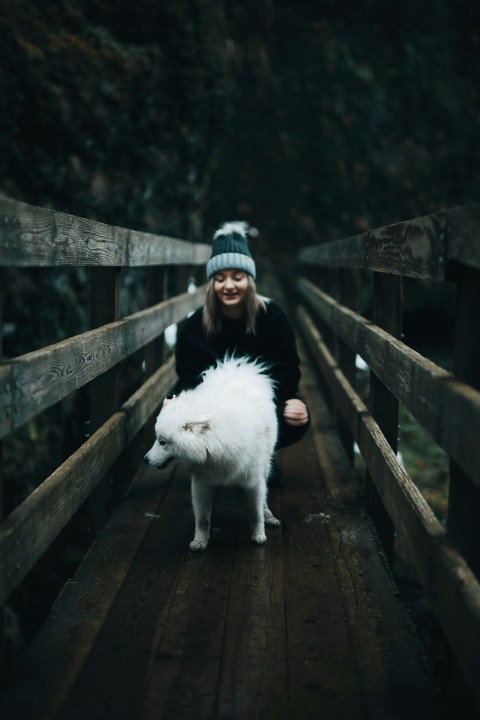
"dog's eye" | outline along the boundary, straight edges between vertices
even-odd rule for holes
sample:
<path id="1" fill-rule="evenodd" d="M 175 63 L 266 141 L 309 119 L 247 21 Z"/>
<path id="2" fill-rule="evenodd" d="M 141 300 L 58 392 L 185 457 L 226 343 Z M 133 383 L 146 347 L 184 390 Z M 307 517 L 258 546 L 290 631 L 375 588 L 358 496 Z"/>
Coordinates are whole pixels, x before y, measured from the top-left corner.
<path id="1" fill-rule="evenodd" d="M 167 443 L 167 441 L 163 439 L 159 439 L 158 442 L 160 446 L 165 446 Z"/>

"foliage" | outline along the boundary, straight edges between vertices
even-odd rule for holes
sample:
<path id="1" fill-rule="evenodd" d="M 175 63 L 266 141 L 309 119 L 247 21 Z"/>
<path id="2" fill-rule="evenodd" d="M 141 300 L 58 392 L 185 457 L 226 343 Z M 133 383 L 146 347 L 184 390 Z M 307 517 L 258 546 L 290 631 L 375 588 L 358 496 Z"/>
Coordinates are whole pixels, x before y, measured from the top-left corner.
<path id="1" fill-rule="evenodd" d="M 2 148 L 0 159 L 0 188 L 18 198 L 118 224 L 199 238 L 227 217 L 243 217 L 261 228 L 269 245 L 287 246 L 356 232 L 478 197 L 480 178 L 477 137 L 479 114 L 478 74 L 480 61 L 479 8 L 465 1 L 429 0 L 424 4 L 349 0 L 341 4 L 264 0 L 233 4 L 203 0 L 158 3 L 154 0 L 112 3 L 102 0 L 47 0 L 39 6 L 24 0 L 4 0 L 0 17 L 2 35 L 0 88 Z"/>
<path id="2" fill-rule="evenodd" d="M 49 0 L 37 6 L 25 0 L 5 0 L 1 17 L 3 73 L 0 80 L 2 151 L 0 174 L 6 190 L 29 201 L 118 224 L 145 229 L 162 227 L 162 232 L 195 235 L 198 215 L 219 148 L 228 125 L 234 72 L 232 50 L 225 30 L 222 6 L 208 2 L 199 3 L 192 14 L 189 2 L 163 3 L 149 2 L 123 3 L 123 13 L 114 5 L 100 1 Z"/>

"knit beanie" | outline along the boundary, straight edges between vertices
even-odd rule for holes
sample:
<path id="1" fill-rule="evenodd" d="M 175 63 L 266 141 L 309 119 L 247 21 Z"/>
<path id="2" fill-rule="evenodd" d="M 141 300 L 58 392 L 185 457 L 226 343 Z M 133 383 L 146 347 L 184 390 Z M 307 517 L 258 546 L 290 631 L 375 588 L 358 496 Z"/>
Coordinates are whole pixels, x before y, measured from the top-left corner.
<path id="1" fill-rule="evenodd" d="M 212 243 L 212 252 L 206 266 L 207 279 L 210 280 L 212 276 L 216 273 L 226 269 L 237 269 L 249 274 L 254 280 L 256 276 L 256 267 L 248 246 L 246 224 L 242 222 L 226 222 L 215 232 Z"/>

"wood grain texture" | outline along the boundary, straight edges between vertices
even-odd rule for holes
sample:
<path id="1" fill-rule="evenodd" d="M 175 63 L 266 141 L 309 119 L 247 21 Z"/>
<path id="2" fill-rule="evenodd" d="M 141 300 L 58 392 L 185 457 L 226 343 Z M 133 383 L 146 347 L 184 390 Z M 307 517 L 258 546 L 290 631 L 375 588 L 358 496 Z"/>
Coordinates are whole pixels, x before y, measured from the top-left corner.
<path id="1" fill-rule="evenodd" d="M 310 437 L 306 436 L 300 443 L 279 453 L 284 477 L 282 492 L 282 518 L 284 538 L 285 609 L 287 626 L 289 717 L 334 717 L 339 720 L 354 720 L 366 717 L 363 705 L 363 690 L 356 659 L 352 651 L 349 627 L 346 621 L 343 600 L 339 593 L 335 554 L 329 539 L 329 524 L 324 522 L 320 513 L 328 514 L 336 522 L 338 507 L 325 492 L 322 472 Z M 301 363 L 304 369 L 301 393 L 313 411 L 312 391 L 305 379 L 305 363 Z M 315 436 L 319 430 L 314 417 Z M 371 645 L 363 649 L 371 653 Z"/>
<path id="2" fill-rule="evenodd" d="M 29 205 L 0 197 L 0 265 L 21 267 L 74 266 L 143 266 L 165 264 L 203 264 L 207 261 L 211 251 L 210 245 L 190 242 L 173 238 L 145 233 L 113 226 L 44 208 Z"/>
<path id="3" fill-rule="evenodd" d="M 177 377 L 175 371 L 175 359 L 173 355 L 149 378 L 120 408 L 126 413 L 127 431 L 127 444 L 131 441 L 158 408 L 164 397 L 176 382 Z M 153 441 L 153 425 L 152 427 L 152 443 Z"/>
<path id="4" fill-rule="evenodd" d="M 440 281 L 444 279 L 445 253 L 445 242 L 448 219 L 445 211 L 434 214 L 372 230 L 360 235 L 306 248 L 300 251 L 298 259 L 302 262 L 333 267 L 353 267 L 409 277 L 420 278 Z"/>
<path id="5" fill-rule="evenodd" d="M 403 292 L 402 277 L 374 272 L 373 280 L 372 321 L 395 338 L 399 338 L 401 333 L 403 314 Z M 397 453 L 399 404 L 397 398 L 371 370 L 369 381 L 369 399 L 368 403 L 369 411 L 374 418 L 395 453 Z M 389 563 L 393 563 L 394 551 L 394 529 L 393 524 L 381 502 L 367 470 L 367 505 L 376 527 Z"/>
<path id="6" fill-rule="evenodd" d="M 128 266 L 176 265 L 190 265 L 194 266 L 206 264 L 211 254 L 211 245 L 190 242 L 174 238 L 135 231 L 130 231 L 129 242 Z"/>
<path id="7" fill-rule="evenodd" d="M 204 288 L 200 288 L 193 294 L 186 293 L 102 327 L 14 359 L 10 364 L 12 375 L 11 424 L 6 423 L 6 416 L 2 428 L 5 433 L 20 426 L 28 420 L 108 370 L 159 335 L 171 324 L 184 318 L 188 312 L 197 308 L 203 302 Z"/>
<path id="8" fill-rule="evenodd" d="M 108 526 L 97 536 L 94 547 L 86 556 L 72 580 L 67 583 L 53 607 L 49 617 L 26 654 L 22 658 L 9 680 L 8 688 L 0 695 L 0 716 L 6 720 L 22 720 L 26 717 L 34 717 L 38 720 L 52 720 L 58 717 L 69 694 L 97 641 L 100 632 L 124 583 L 137 552 L 153 529 L 158 530 L 158 515 L 168 484 L 159 484 L 155 469 L 142 468 L 135 479 L 128 497 L 115 511 Z"/>
<path id="9" fill-rule="evenodd" d="M 473 268 L 480 269 L 480 239 L 479 235 L 480 219 L 480 203 L 470 203 L 461 208 L 455 208 L 449 212 L 449 224 L 447 238 L 447 260 L 456 261 Z"/>
<path id="10" fill-rule="evenodd" d="M 409 477 L 362 400 L 353 389 L 339 368 L 310 317 L 303 308 L 299 308 L 297 315 L 299 326 L 311 352 L 328 383 L 335 398 L 336 404 L 350 429 L 361 451 L 368 469 L 395 526 L 401 540 L 405 545 L 424 585 L 428 585 L 430 581 L 432 539 L 444 535 L 444 530 L 423 497 Z"/>
<path id="11" fill-rule="evenodd" d="M 115 414 L 26 499 L 4 522 L 0 529 L 0 604 L 7 598 L 90 494 L 104 475 L 149 417 L 171 387 L 175 376 L 173 357 L 137 392 L 122 406 L 122 410 Z"/>
<path id="12" fill-rule="evenodd" d="M 297 314 L 299 326 L 316 362 L 326 376 L 345 419 L 350 426 L 383 502 L 393 520 L 399 537 L 407 550 L 422 583 L 433 604 L 449 642 L 469 684 L 474 698 L 480 708 L 480 689 L 478 685 L 478 671 L 480 667 L 480 584 L 458 551 L 451 546 L 445 531 L 404 469 L 399 463 L 392 449 L 366 408 L 337 366 L 332 356 L 305 310 L 301 308 Z"/>
<path id="13" fill-rule="evenodd" d="M 464 206 L 454 208 L 418 218 L 371 230 L 360 235 L 304 248 L 298 254 L 299 262 L 328 267 L 353 267 L 409 277 L 443 281 L 448 273 L 447 263 L 455 261 L 470 267 L 480 268 L 480 242 L 478 232 L 480 221 L 480 203 L 469 203 Z"/>
<path id="14" fill-rule="evenodd" d="M 125 446 L 126 430 L 126 422 L 124 413 L 117 413 L 90 438 L 48 478 L 39 486 L 6 518 L 0 528 L 0 604 L 2 604 L 51 543 L 89 495 Z"/>
<path id="15" fill-rule="evenodd" d="M 97 328 L 120 320 L 120 267 L 91 267 L 89 271 L 90 309 L 90 328 Z M 96 431 L 118 409 L 120 394 L 121 366 L 118 364 L 93 379 L 88 386 L 89 409 L 88 413 L 90 434 Z M 111 470 L 101 480 L 88 498 L 88 533 L 92 539 L 105 524 L 108 510 L 108 505 L 111 501 L 112 493 L 121 486 L 121 478 L 115 483 Z"/>
<path id="16" fill-rule="evenodd" d="M 285 621 L 282 546 L 281 528 L 267 528 L 267 544 L 260 547 L 251 544 L 249 538 L 250 533 L 245 512 L 241 516 L 240 532 L 230 584 L 230 594 L 223 652 L 216 717 L 223 720 L 233 717 L 259 719 L 265 717 L 288 718 L 287 703 L 288 698 L 286 682 L 287 663 L 285 640 Z M 275 515 L 275 508 L 272 502 L 272 509 Z"/>
<path id="17" fill-rule="evenodd" d="M 146 270 L 146 303 L 148 307 L 153 306 L 169 298 L 168 287 L 169 276 L 171 271 L 166 267 L 153 267 Z M 163 336 L 154 340 L 145 347 L 145 369 L 147 376 L 151 375 L 162 363 L 165 357 L 166 348 Z"/>
<path id="18" fill-rule="evenodd" d="M 477 440 L 480 435 L 480 392 L 455 379 L 452 375 L 359 315 L 341 305 L 307 280 L 301 279 L 299 283 L 299 290 L 308 303 L 339 336 L 368 363 L 369 367 L 394 395 L 404 404 L 435 440 L 462 468 L 476 486 L 480 488 L 480 444 Z"/>
<path id="19" fill-rule="evenodd" d="M 120 720 L 129 720 L 138 716 L 151 668 L 156 663 L 167 665 L 155 651 L 157 640 L 162 636 L 187 553 L 192 521 L 191 506 L 185 479 L 175 478 L 153 518 L 143 518 L 144 525 L 149 524 L 148 533 L 142 532 L 143 540 L 137 551 L 134 566 L 128 564 L 117 569 L 123 576 L 123 582 L 112 607 L 97 637 L 94 645 L 63 706 L 60 718 L 88 717 L 94 720 L 110 717 Z"/>
<path id="20" fill-rule="evenodd" d="M 189 553 L 184 562 L 168 609 L 163 628 L 152 647 L 153 659 L 148 676 L 146 689 L 139 713 L 140 720 L 153 720 L 160 717 L 190 720 L 192 714 L 200 718 L 215 718 L 216 712 L 220 673 L 224 664 L 223 652 L 231 589 L 232 568 L 236 558 L 239 518 L 243 511 L 243 503 L 236 493 L 229 493 L 226 502 L 224 493 L 220 489 L 215 498 L 211 525 L 217 529 L 210 540 L 208 551 L 200 554 Z"/>

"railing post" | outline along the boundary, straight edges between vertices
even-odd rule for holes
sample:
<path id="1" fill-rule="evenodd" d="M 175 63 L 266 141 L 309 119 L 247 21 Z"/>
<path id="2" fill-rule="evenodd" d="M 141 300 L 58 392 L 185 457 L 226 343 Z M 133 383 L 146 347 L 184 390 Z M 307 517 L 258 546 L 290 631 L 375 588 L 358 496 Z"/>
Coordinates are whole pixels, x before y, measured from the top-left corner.
<path id="1" fill-rule="evenodd" d="M 92 329 L 116 321 L 120 316 L 120 268 L 100 267 L 92 267 L 90 271 L 90 320 Z M 89 385 L 89 435 L 93 434 L 119 407 L 119 368 L 116 366 L 92 381 Z M 111 478 L 108 474 L 100 483 L 89 499 L 89 527 L 91 535 L 95 536 L 105 523 L 107 514 L 107 506 L 111 493 Z"/>
<path id="2" fill-rule="evenodd" d="M 154 305 L 164 300 L 168 299 L 169 271 L 168 267 L 155 267 L 147 270 L 147 303 L 149 307 Z M 145 351 L 145 366 L 146 376 L 149 377 L 158 369 L 165 359 L 165 343 L 163 335 L 146 346 Z M 151 447 L 154 437 L 153 427 L 159 409 L 156 409 L 154 413 L 145 424 L 141 434 L 141 438 L 143 445 L 142 451 L 145 452 Z"/>
<path id="3" fill-rule="evenodd" d="M 174 295 L 182 294 L 187 292 L 188 285 L 188 281 L 191 274 L 191 266 L 178 266 L 175 271 L 173 280 L 174 290 Z M 185 321 L 184 319 L 182 322 L 178 323 L 178 333 L 180 333 Z"/>
<path id="4" fill-rule="evenodd" d="M 480 391 L 480 270 L 464 266 L 458 266 L 457 283 L 456 328 L 454 362 L 454 374 L 458 378 Z M 447 524 L 448 533 L 459 550 L 464 556 L 473 571 L 480 579 L 480 491 L 456 463 L 452 461 L 450 467 L 449 502 Z"/>
<path id="5" fill-rule="evenodd" d="M 357 310 L 358 294 L 358 274 L 353 270 L 346 268 L 342 268 L 339 272 L 339 291 L 338 295 L 340 303 L 353 310 Z M 350 349 L 340 338 L 337 338 L 338 355 L 337 359 L 339 367 L 353 388 L 356 388 L 356 379 L 355 352 Z M 354 452 L 354 442 L 353 437 L 345 422 L 339 414 L 337 421 L 339 436 L 350 464 L 353 464 Z"/>
<path id="6" fill-rule="evenodd" d="M 375 272 L 373 280 L 373 296 L 372 321 L 396 338 L 400 337 L 402 325 L 403 307 L 402 277 Z M 377 377 L 374 373 L 370 371 L 370 387 L 369 410 L 396 454 L 398 444 L 398 401 L 395 397 Z M 379 494 L 369 473 L 367 471 L 367 505 L 382 543 L 389 562 L 393 561 L 394 547 L 394 526 L 382 502 Z"/>
<path id="7" fill-rule="evenodd" d="M 147 304 L 149 307 L 157 304 L 168 298 L 168 269 L 165 267 L 156 267 L 147 270 Z M 146 346 L 145 351 L 145 357 L 146 375 L 148 377 L 159 368 L 164 359 L 164 340 L 162 335 Z"/>

